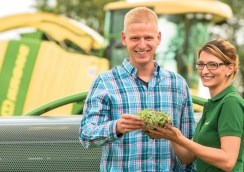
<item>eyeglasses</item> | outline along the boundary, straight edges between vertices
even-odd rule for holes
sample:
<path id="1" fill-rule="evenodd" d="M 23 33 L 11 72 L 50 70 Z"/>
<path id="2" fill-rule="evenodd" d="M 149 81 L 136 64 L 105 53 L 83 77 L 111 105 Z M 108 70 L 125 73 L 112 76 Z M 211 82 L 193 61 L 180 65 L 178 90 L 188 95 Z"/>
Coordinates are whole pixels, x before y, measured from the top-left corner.
<path id="1" fill-rule="evenodd" d="M 205 64 L 201 62 L 197 62 L 199 63 L 196 63 L 196 68 L 199 70 L 203 70 L 205 65 L 206 65 L 207 69 L 210 70 L 216 70 L 219 66 L 223 65 L 227 65 L 230 63 L 222 62 L 224 63 L 210 62 Z"/>

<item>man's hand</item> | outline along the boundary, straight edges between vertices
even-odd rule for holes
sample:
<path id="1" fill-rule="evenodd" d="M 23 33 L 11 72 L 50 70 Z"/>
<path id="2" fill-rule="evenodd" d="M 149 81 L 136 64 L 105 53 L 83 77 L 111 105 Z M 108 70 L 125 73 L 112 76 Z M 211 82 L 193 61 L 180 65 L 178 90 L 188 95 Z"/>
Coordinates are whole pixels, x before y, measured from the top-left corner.
<path id="1" fill-rule="evenodd" d="M 132 131 L 138 130 L 139 129 L 143 129 L 145 127 L 144 122 L 141 121 L 139 117 L 131 114 L 123 114 L 119 120 L 118 120 L 116 128 L 117 135 L 119 134 L 123 134 L 128 133 Z"/>

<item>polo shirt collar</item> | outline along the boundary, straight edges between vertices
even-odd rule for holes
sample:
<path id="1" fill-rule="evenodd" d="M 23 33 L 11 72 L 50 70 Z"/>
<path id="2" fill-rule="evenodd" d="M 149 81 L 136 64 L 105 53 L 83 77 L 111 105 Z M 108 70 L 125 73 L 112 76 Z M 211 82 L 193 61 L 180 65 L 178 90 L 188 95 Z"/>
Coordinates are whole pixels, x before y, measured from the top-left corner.
<path id="1" fill-rule="evenodd" d="M 232 92 L 236 92 L 236 88 L 232 85 L 231 85 L 227 87 L 222 91 L 212 98 L 209 100 L 215 101 L 222 98 L 228 94 L 228 93 Z"/>

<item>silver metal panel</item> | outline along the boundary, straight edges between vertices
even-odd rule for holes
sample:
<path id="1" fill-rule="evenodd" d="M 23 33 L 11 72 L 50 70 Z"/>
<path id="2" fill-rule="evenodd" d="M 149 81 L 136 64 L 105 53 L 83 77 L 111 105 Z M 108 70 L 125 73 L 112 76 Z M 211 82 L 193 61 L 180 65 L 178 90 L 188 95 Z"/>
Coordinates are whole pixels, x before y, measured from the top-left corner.
<path id="1" fill-rule="evenodd" d="M 99 171 L 99 165 L 101 157 L 101 148 L 84 149 L 79 141 L 78 132 L 81 119 L 81 115 L 77 116 L 57 116 L 49 117 L 45 116 L 31 117 L 22 116 L 16 117 L 0 117 L 0 171 L 26 171 L 60 171 L 82 171 L 86 172 L 93 171 Z"/>

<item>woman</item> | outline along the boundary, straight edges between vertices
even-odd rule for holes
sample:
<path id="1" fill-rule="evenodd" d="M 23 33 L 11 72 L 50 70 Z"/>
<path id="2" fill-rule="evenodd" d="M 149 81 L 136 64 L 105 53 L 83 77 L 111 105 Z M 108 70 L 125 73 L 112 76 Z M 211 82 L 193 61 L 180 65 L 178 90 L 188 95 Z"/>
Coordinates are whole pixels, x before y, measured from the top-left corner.
<path id="1" fill-rule="evenodd" d="M 244 105 L 242 97 L 237 92 L 236 88 L 231 85 L 231 81 L 236 75 L 238 71 L 239 60 L 233 45 L 226 41 L 221 39 L 215 39 L 205 44 L 198 53 L 198 61 L 196 64 L 196 68 L 204 86 L 209 88 L 211 98 L 205 103 L 202 117 L 199 122 L 192 140 L 185 138 L 181 133 L 179 129 L 167 124 L 167 129 L 154 126 L 155 130 L 150 130 L 150 137 L 158 139 L 163 138 L 167 139 L 171 141 L 171 145 L 181 162 L 187 164 L 195 160 L 196 158 L 196 167 L 198 172 L 215 172 L 224 171 L 243 172 L 244 152 Z"/>

